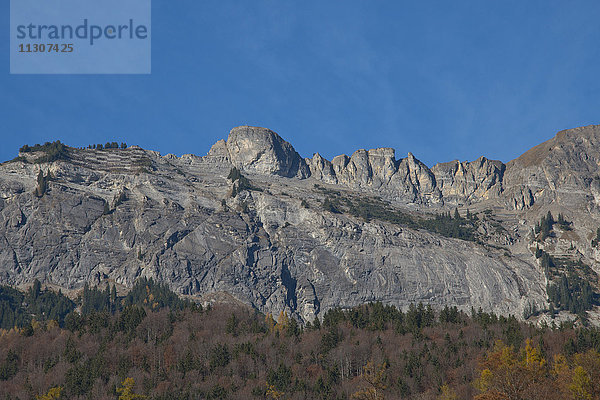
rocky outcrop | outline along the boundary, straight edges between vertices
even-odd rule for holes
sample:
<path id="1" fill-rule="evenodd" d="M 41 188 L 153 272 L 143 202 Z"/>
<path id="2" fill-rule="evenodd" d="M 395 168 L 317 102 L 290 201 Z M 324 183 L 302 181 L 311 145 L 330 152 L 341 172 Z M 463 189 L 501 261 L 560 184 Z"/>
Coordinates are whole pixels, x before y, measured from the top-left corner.
<path id="1" fill-rule="evenodd" d="M 508 205 L 515 204 L 520 205 L 522 197 L 529 198 L 529 204 L 537 203 L 547 205 L 556 202 L 570 208 L 579 209 L 588 205 L 592 191 L 592 182 L 600 178 L 600 126 L 588 126 L 559 132 L 555 137 L 531 149 L 516 159 L 507 164 L 504 184 L 506 193 L 505 198 Z"/>
<path id="2" fill-rule="evenodd" d="M 349 157 L 345 155 L 337 156 L 330 162 L 316 152 L 312 158 L 302 159 L 289 143 L 268 129 L 244 126 L 232 129 L 227 141 L 220 140 L 209 151 L 208 157 L 223 162 L 229 162 L 243 171 L 304 179 L 310 177 L 325 183 L 342 185 L 350 188 L 370 191 L 392 201 L 434 205 L 446 202 L 453 204 L 467 204 L 499 196 L 502 191 L 502 182 L 505 166 L 499 161 L 491 161 L 483 157 L 473 162 L 454 162 L 436 165 L 431 170 L 411 153 L 405 158 L 396 161 L 394 148 L 382 148 L 367 150 L 358 150 Z"/>
<path id="3" fill-rule="evenodd" d="M 461 204 L 476 202 L 499 197 L 503 191 L 502 183 L 505 170 L 505 166 L 502 162 L 494 160 L 489 160 L 484 157 L 482 157 L 472 162 L 464 162 L 454 161 L 435 165 L 432 169 L 437 185 L 446 203 Z"/>
<path id="4" fill-rule="evenodd" d="M 415 158 L 410 152 L 406 159 L 396 160 L 394 148 L 379 148 L 368 150 L 358 150 L 349 157 L 345 155 L 336 156 L 331 162 L 322 158 L 319 154 L 315 154 L 312 159 L 306 159 L 313 178 L 328 183 L 343 185 L 350 188 L 363 190 L 372 192 L 393 201 L 398 201 L 430 204 L 440 202 L 440 193 L 436 186 L 435 177 L 428 167 Z"/>
<path id="5" fill-rule="evenodd" d="M 549 208 L 570 210 L 575 229 L 567 236 L 584 258 L 593 253 L 588 238 L 600 223 L 599 130 L 596 126 L 566 132 L 508 164 L 481 158 L 472 162 L 449 162 L 429 168 L 411 154 L 397 161 L 393 149 L 358 150 L 352 156 L 340 155 L 330 162 L 316 153 L 311 159 L 302 159 L 291 145 L 269 129 L 242 127 L 233 129 L 228 139 L 217 142 L 206 157 L 162 155 L 139 148 L 96 150 L 69 149 L 69 159 L 40 165 L 17 160 L 0 166 L 0 282 L 10 284 L 26 284 L 36 278 L 68 290 L 81 288 L 85 282 L 102 285 L 110 281 L 128 287 L 140 276 L 152 277 L 168 283 L 178 293 L 195 296 L 226 292 L 257 309 L 277 315 L 284 309 L 302 320 L 309 320 L 335 306 L 349 307 L 373 300 L 404 307 L 416 302 L 474 308 L 519 316 L 529 304 L 546 305 L 545 277 L 531 251 L 529 237 L 532 227 Z M 379 196 L 404 213 L 417 212 L 420 219 L 430 211 L 453 210 L 455 206 L 479 205 L 482 231 L 490 243 L 468 242 L 401 225 L 333 213 L 323 208 L 324 199 L 333 192 L 340 199 L 359 201 Z M 234 165 L 250 179 L 251 184 L 232 183 L 227 177 Z M 43 196 L 39 196 L 39 173 L 46 177 Z M 231 196 L 233 184 L 239 189 Z"/>
<path id="6" fill-rule="evenodd" d="M 244 171 L 266 174 L 272 174 L 287 177 L 306 178 L 309 174 L 309 169 L 304 159 L 296 152 L 292 146 L 278 135 L 269 129 L 245 126 L 232 129 L 225 144 L 229 157 L 229 161 L 235 166 Z M 213 149 L 212 155 L 222 150 Z M 222 144 L 218 144 L 221 149 Z"/>
<path id="7" fill-rule="evenodd" d="M 496 199 L 505 207 L 515 210 L 528 209 L 538 202 L 542 205 L 558 201 L 568 206 L 580 207 L 589 202 L 590 196 L 600 199 L 599 191 L 594 182 L 600 182 L 600 126 L 589 126 L 560 132 L 552 139 L 535 147 L 507 164 L 483 157 L 471 162 L 455 161 L 437 164 L 430 169 L 409 153 L 405 159 L 395 160 L 394 149 L 386 148 L 370 150 L 358 150 L 350 157 L 343 155 L 335 157 L 331 163 L 317 154 L 311 159 L 307 159 L 312 178 L 353 188 L 375 192 L 388 200 L 429 205 L 451 205 L 466 206 L 488 200 Z"/>
<path id="8" fill-rule="evenodd" d="M 333 164 L 329 161 L 322 157 L 319 153 L 315 153 L 311 159 L 306 158 L 306 162 L 309 167 L 311 176 L 315 179 L 331 184 L 337 184 L 338 182 L 336 174 L 333 168 Z"/>

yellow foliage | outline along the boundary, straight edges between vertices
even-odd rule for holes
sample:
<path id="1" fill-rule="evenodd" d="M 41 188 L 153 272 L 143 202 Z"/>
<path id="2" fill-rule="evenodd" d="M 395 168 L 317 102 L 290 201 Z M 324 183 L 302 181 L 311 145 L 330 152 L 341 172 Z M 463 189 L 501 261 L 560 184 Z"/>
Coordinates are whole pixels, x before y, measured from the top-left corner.
<path id="1" fill-rule="evenodd" d="M 22 333 L 22 329 L 20 328 L 14 327 L 7 330 L 8 329 L 0 329 L 0 337 L 2 337 L 14 334 L 19 335 L 23 334 Z"/>
<path id="2" fill-rule="evenodd" d="M 119 394 L 119 400 L 128 400 L 145 399 L 146 396 L 133 393 L 133 389 L 135 382 L 133 378 L 128 377 L 122 382 L 121 387 L 117 388 L 116 390 Z"/>
<path id="3" fill-rule="evenodd" d="M 46 326 L 47 330 L 52 330 L 50 329 L 58 328 L 59 326 L 58 322 L 55 320 L 49 320 L 48 322 L 47 320 Z"/>
<path id="4" fill-rule="evenodd" d="M 488 391 L 491 385 L 493 375 L 489 368 L 488 370 L 487 368 L 481 371 L 480 377 L 475 380 L 474 384 L 475 388 L 482 392 L 484 392 Z"/>
<path id="5" fill-rule="evenodd" d="M 34 319 L 32 319 L 31 324 L 32 327 L 35 332 L 36 332 L 40 329 L 41 325 L 40 322 L 39 322 Z"/>
<path id="6" fill-rule="evenodd" d="M 532 346 L 530 338 L 526 340 L 525 354 L 525 366 L 531 369 L 537 370 L 545 367 L 546 361 L 541 355 L 539 348 Z"/>
<path id="7" fill-rule="evenodd" d="M 567 360 L 565 356 L 561 354 L 555 354 L 554 357 L 553 361 L 552 374 L 558 377 L 564 376 L 568 374 L 569 372 L 569 366 Z"/>
<path id="8" fill-rule="evenodd" d="M 476 395 L 473 400 L 509 400 L 509 399 L 506 395 L 493 391 L 489 392 L 487 392 L 482 394 Z"/>
<path id="9" fill-rule="evenodd" d="M 550 371 L 553 378 L 556 384 L 557 391 L 561 394 L 564 399 L 570 397 L 570 392 L 568 389 L 568 385 L 571 380 L 571 369 L 568 362 L 566 357 L 561 354 L 555 354 L 553 360 L 552 367 Z"/>
<path id="10" fill-rule="evenodd" d="M 385 399 L 383 391 L 387 388 L 386 381 L 386 368 L 385 364 L 374 365 L 370 360 L 365 366 L 361 378 L 367 383 L 367 387 L 354 393 L 352 396 L 353 399 L 362 400 L 381 400 Z"/>
<path id="11" fill-rule="evenodd" d="M 585 353 L 578 353 L 571 359 L 561 354 L 556 354 L 550 364 L 542 357 L 540 349 L 532 344 L 531 340 L 527 340 L 524 347 L 518 352 L 501 342 L 496 342 L 493 350 L 489 352 L 481 363 L 479 376 L 472 384 L 481 393 L 475 396 L 475 400 L 524 399 L 561 398 L 559 399 L 587 400 L 600 399 L 600 353 L 594 350 L 590 350 Z"/>
<path id="12" fill-rule="evenodd" d="M 383 399 L 383 396 L 379 394 L 375 388 L 366 388 L 364 389 L 356 392 L 352 395 L 352 399 L 361 400 L 378 400 Z"/>
<path id="13" fill-rule="evenodd" d="M 39 396 L 35 396 L 37 400 L 56 400 L 60 398 L 61 394 L 63 388 L 59 386 L 57 387 L 50 388 L 47 394 Z"/>
<path id="14" fill-rule="evenodd" d="M 458 400 L 458 396 L 454 390 L 446 384 L 445 384 L 441 386 L 441 393 L 439 397 L 439 400 Z"/>
<path id="15" fill-rule="evenodd" d="M 280 334 L 283 334 L 284 332 L 288 327 L 290 323 L 290 320 L 287 314 L 287 312 L 283 311 L 281 311 L 278 319 L 276 327 Z"/>
<path id="16" fill-rule="evenodd" d="M 265 317 L 265 322 L 270 333 L 272 333 L 275 329 L 275 325 L 276 325 L 275 321 L 270 313 L 267 313 Z"/>
<path id="17" fill-rule="evenodd" d="M 592 400 L 592 395 L 591 393 L 592 389 L 592 383 L 589 375 L 585 369 L 581 366 L 577 366 L 573 371 L 572 383 L 568 387 L 572 395 L 574 400 Z"/>
<path id="18" fill-rule="evenodd" d="M 267 398 L 274 399 L 279 399 L 283 397 L 285 393 L 279 391 L 272 385 L 267 384 L 267 389 L 266 394 Z"/>
<path id="19" fill-rule="evenodd" d="M 525 348 L 517 353 L 512 346 L 508 346 L 501 341 L 496 342 L 494 348 L 483 361 L 480 375 L 474 382 L 474 386 L 482 393 L 475 398 L 479 400 L 494 399 L 522 398 L 529 391 L 534 390 L 532 385 L 538 385 L 546 378 L 548 371 L 546 360 L 542 357 L 540 349 L 533 346 L 531 341 L 527 340 Z"/>

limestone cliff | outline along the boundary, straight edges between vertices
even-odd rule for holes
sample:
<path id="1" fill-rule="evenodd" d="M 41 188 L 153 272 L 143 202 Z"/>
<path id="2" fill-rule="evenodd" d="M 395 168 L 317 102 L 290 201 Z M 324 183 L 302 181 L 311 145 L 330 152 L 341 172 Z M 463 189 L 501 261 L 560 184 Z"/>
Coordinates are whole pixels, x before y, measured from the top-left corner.
<path id="1" fill-rule="evenodd" d="M 42 153 L 23 153 L 20 159 L 0 165 L 0 282 L 22 286 L 36 278 L 68 290 L 81 288 L 85 282 L 102 285 L 109 281 L 128 287 L 141 275 L 166 281 L 178 293 L 201 297 L 224 291 L 260 310 L 277 315 L 283 309 L 306 321 L 334 306 L 348 307 L 375 300 L 404 307 L 413 302 L 481 308 L 492 311 L 519 315 L 532 304 L 546 307 L 546 279 L 533 250 L 532 226 L 548 211 L 564 213 L 573 223 L 573 230 L 541 242 L 543 249 L 570 252 L 597 270 L 598 250 L 589 244 L 591 236 L 600 222 L 599 127 L 586 127 L 564 132 L 507 164 L 482 157 L 472 162 L 448 162 L 429 168 L 411 154 L 397 160 L 393 149 L 358 150 L 351 156 L 341 155 L 329 161 L 317 154 L 306 160 L 276 133 L 264 128 L 242 127 L 232 129 L 227 140 L 218 141 L 205 157 L 163 155 L 137 147 L 99 150 L 69 148 L 67 156 L 49 163 L 35 163 Z M 455 210 L 466 216 L 466 209 L 479 216 L 476 241 L 459 240 L 422 228 L 428 225 L 404 224 L 378 217 L 362 218 L 346 212 L 334 213 L 322 206 L 331 195 L 349 203 L 378 204 L 425 221 L 435 213 Z M 245 186 L 227 178 L 234 166 L 251 182 Z"/>

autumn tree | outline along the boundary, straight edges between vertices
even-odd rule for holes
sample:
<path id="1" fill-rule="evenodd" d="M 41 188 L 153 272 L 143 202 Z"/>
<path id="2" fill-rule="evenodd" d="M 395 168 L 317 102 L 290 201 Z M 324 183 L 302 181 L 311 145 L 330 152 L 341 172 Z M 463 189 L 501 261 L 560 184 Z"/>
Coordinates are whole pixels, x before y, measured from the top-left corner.
<path id="1" fill-rule="evenodd" d="M 385 399 L 384 392 L 387 387 L 386 382 L 387 381 L 386 366 L 384 363 L 376 365 L 373 362 L 369 361 L 365 366 L 361 377 L 365 384 L 363 389 L 356 392 L 352 395 L 352 398 L 358 400 L 381 400 Z"/>
<path id="2" fill-rule="evenodd" d="M 594 348 L 584 353 L 575 355 L 574 360 L 574 364 L 571 375 L 571 381 L 568 388 L 574 399 L 595 399 L 600 398 L 600 355 Z"/>
<path id="3" fill-rule="evenodd" d="M 59 386 L 51 388 L 50 388 L 46 395 L 36 396 L 36 400 L 56 400 L 60 399 L 63 388 Z"/>
<path id="4" fill-rule="evenodd" d="M 445 384 L 440 387 L 440 388 L 441 393 L 437 400 L 457 400 L 459 399 L 454 389 L 452 389 L 449 385 Z"/>
<path id="5" fill-rule="evenodd" d="M 135 382 L 133 378 L 129 377 L 122 382 L 121 387 L 117 388 L 116 390 L 119 395 L 119 400 L 127 400 L 146 399 L 146 396 L 133 393 L 133 387 L 135 386 Z"/>
<path id="6" fill-rule="evenodd" d="M 480 400 L 505 399 L 509 400 L 516 399 L 527 399 L 542 398 L 537 396 L 543 392 L 542 388 L 547 382 L 547 362 L 541 355 L 539 348 L 533 346 L 528 338 L 525 348 L 520 352 L 515 351 L 513 347 L 505 344 L 501 341 L 497 341 L 493 350 L 482 363 L 482 369 L 479 378 L 475 381 L 475 385 L 482 393 L 474 398 Z"/>
<path id="7" fill-rule="evenodd" d="M 285 333 L 290 323 L 290 319 L 285 311 L 281 310 L 277 323 L 276 328 L 280 335 Z"/>
<path id="8" fill-rule="evenodd" d="M 267 313 L 265 317 L 265 322 L 267 326 L 268 331 L 271 333 L 275 331 L 275 329 L 276 323 L 271 314 L 272 313 Z"/>
<path id="9" fill-rule="evenodd" d="M 285 395 L 285 393 L 276 389 L 274 385 L 271 385 L 267 384 L 266 397 L 270 399 L 274 399 L 277 400 L 281 398 Z"/>

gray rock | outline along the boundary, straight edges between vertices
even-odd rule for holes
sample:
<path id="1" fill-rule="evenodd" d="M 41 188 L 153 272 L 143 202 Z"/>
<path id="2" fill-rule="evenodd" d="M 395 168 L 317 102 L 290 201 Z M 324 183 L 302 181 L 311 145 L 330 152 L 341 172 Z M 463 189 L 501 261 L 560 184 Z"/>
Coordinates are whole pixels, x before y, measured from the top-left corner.
<path id="1" fill-rule="evenodd" d="M 435 165 L 432 169 L 436 179 L 437 186 L 440 190 L 446 203 L 463 204 L 471 202 L 480 202 L 480 201 L 499 197 L 502 192 L 502 184 L 505 166 L 501 161 L 489 160 L 484 157 L 482 157 L 472 162 L 464 162 L 454 161 Z"/>
<path id="2" fill-rule="evenodd" d="M 309 169 L 305 162 L 289 143 L 285 141 L 273 131 L 263 128 L 245 126 L 231 129 L 226 145 L 230 161 L 237 167 L 245 171 L 267 174 L 273 174 L 288 177 L 306 178 L 309 174 Z M 219 151 L 222 151 L 222 143 Z"/>
<path id="3" fill-rule="evenodd" d="M 329 162 L 318 154 L 303 160 L 292 146 L 272 131 L 263 128 L 241 127 L 232 130 L 227 141 L 217 141 L 206 157 L 164 155 L 138 148 L 101 150 L 70 150 L 70 160 L 38 165 L 18 161 L 0 165 L 0 282 L 22 286 L 36 278 L 68 290 L 79 290 L 86 282 L 103 285 L 109 281 L 130 287 L 139 276 L 152 277 L 168 283 L 176 292 L 201 298 L 226 294 L 276 316 L 283 309 L 303 320 L 310 320 L 335 306 L 349 307 L 373 300 L 404 307 L 416 302 L 457 306 L 466 311 L 472 307 L 520 317 L 529 303 L 546 306 L 545 277 L 532 252 L 531 229 L 547 211 L 562 212 L 575 222 L 573 231 L 553 239 L 547 246 L 568 251 L 568 245 L 575 244 L 583 260 L 596 269 L 600 252 L 590 247 L 590 236 L 600 224 L 599 127 L 587 127 L 565 132 L 507 164 L 482 158 L 472 162 L 453 161 L 429 168 L 409 153 L 407 157 L 396 161 L 393 149 L 358 150 L 350 157 L 341 155 Z M 469 208 L 481 216 L 480 232 L 488 239 L 482 244 L 447 238 L 421 230 L 324 211 L 321 205 L 326 196 L 322 189 L 338 192 L 345 199 L 381 198 L 399 210 L 427 217 L 427 213 Z M 256 190 L 244 190 L 231 198 L 232 184 L 226 177 L 234 165 L 250 179 Z M 34 196 L 38 171 L 49 171 L 52 177 L 44 196 Z"/>

